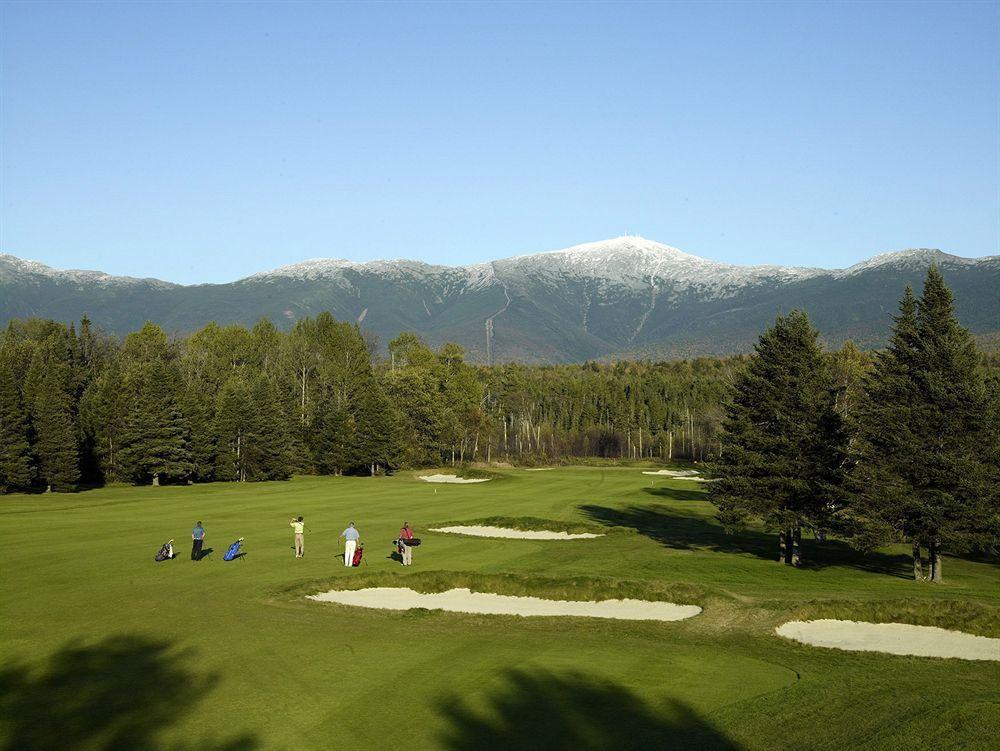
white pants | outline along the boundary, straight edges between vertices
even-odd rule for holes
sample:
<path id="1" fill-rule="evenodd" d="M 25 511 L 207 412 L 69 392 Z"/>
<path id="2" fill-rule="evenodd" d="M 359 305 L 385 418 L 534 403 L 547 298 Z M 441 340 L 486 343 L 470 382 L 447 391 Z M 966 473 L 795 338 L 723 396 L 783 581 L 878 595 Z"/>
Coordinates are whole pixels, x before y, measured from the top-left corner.
<path id="1" fill-rule="evenodd" d="M 352 566 L 354 554 L 356 550 L 357 542 L 356 540 L 346 540 L 345 545 L 344 558 L 345 566 L 349 567 Z"/>

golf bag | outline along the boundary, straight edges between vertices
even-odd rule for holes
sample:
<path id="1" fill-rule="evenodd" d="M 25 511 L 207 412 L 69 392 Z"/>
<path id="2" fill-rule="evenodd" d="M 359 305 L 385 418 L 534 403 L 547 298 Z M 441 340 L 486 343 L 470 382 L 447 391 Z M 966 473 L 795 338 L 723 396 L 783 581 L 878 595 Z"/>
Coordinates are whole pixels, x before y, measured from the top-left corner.
<path id="1" fill-rule="evenodd" d="M 243 538 L 240 538 L 230 545 L 223 557 L 223 561 L 231 561 L 245 554 L 242 548 Z"/>
<path id="2" fill-rule="evenodd" d="M 163 544 L 155 556 L 154 560 L 157 562 L 161 562 L 171 558 L 172 547 L 171 543 L 168 542 Z"/>
<path id="3" fill-rule="evenodd" d="M 354 553 L 352 561 L 352 566 L 356 567 L 360 565 L 362 561 L 363 555 L 363 545 L 359 543 Z"/>

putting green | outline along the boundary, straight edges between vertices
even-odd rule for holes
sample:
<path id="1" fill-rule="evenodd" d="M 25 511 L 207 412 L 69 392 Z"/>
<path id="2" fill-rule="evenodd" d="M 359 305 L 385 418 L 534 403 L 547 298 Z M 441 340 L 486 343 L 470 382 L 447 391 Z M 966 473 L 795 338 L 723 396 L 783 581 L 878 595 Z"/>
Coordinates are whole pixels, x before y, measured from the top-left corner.
<path id="1" fill-rule="evenodd" d="M 948 558 L 944 587 L 912 584 L 901 549 L 863 558 L 836 541 L 805 548 L 817 567 L 795 571 L 773 564 L 774 539 L 757 530 L 729 538 L 719 529 L 702 488 L 671 478 L 651 479 L 627 468 L 563 468 L 556 472 L 502 471 L 494 482 L 477 485 L 425 484 L 411 472 L 388 478 L 300 478 L 284 483 L 148 488 L 110 488 L 67 496 L 8 496 L 0 502 L 2 748 L 263 748 L 390 748 L 403 733 L 412 749 L 573 748 L 894 748 L 933 740 L 936 748 L 980 748 L 1000 730 L 1000 669 L 996 665 L 819 650 L 778 638 L 772 629 L 784 621 L 814 617 L 903 617 L 994 636 L 1000 635 L 998 566 L 987 562 Z M 431 593 L 464 586 L 474 591 L 564 599 L 650 598 L 703 606 L 701 616 L 674 623 L 370 610 L 308 601 L 302 595 L 338 588 L 399 586 Z M 431 526 L 500 516 L 605 525 L 611 534 L 579 544 L 424 534 Z M 366 543 L 366 566 L 343 568 L 337 536 L 353 519 Z M 424 539 L 407 571 L 388 556 L 403 519 Z M 187 559 L 189 531 L 198 518 L 206 524 L 208 557 L 197 564 Z M 294 559 L 288 518 L 306 516 L 306 558 Z M 161 542 L 176 538 L 179 558 L 159 565 L 151 560 Z M 220 555 L 239 536 L 246 537 L 247 558 L 224 564 Z M 949 732 L 936 734 L 926 717 L 945 716 Z"/>

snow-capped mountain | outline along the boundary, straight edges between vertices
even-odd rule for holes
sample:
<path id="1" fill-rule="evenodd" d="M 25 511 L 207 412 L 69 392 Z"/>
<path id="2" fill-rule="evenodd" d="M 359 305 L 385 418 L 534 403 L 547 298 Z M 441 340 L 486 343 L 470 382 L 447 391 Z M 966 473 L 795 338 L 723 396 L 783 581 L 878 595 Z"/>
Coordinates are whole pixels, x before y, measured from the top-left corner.
<path id="1" fill-rule="evenodd" d="M 253 275 L 230 284 L 186 286 L 85 271 L 59 271 L 37 263 L 0 254 L 0 320 L 35 315 L 73 321 L 84 313 L 108 329 L 124 333 L 151 319 L 174 331 L 190 331 L 209 321 L 251 323 L 264 315 L 282 325 L 327 309 L 341 319 L 358 321 L 385 342 L 401 331 L 414 331 L 436 344 L 454 340 L 466 347 L 471 359 L 484 363 L 513 360 L 558 362 L 619 355 L 661 357 L 745 351 L 777 313 L 796 307 L 805 308 L 831 345 L 850 338 L 866 347 L 883 343 L 896 302 L 906 284 L 918 286 L 927 267 L 937 263 L 956 292 L 957 308 L 964 323 L 977 333 L 1000 332 L 1000 257 L 962 258 L 936 250 L 916 249 L 885 253 L 845 269 L 733 265 L 705 259 L 641 237 L 625 236 L 553 251 L 513 256 L 486 263 L 452 267 L 401 259 L 358 262 L 341 259 L 314 259 Z"/>

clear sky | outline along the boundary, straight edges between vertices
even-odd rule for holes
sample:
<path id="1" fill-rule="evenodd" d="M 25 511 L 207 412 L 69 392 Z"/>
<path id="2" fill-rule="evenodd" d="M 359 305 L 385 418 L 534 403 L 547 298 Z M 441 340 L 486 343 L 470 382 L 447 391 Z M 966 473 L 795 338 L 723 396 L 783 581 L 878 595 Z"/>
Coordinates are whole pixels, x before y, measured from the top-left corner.
<path id="1" fill-rule="evenodd" d="M 631 232 L 716 260 L 842 267 L 881 251 L 933 246 L 968 257 L 1000 253 L 1000 2 L 598 4 L 72 3 L 4 3 L 0 12 L 0 251 L 61 267 L 89 268 L 181 282 L 224 281 L 312 257 L 411 258 L 454 264 L 563 247 Z"/>

